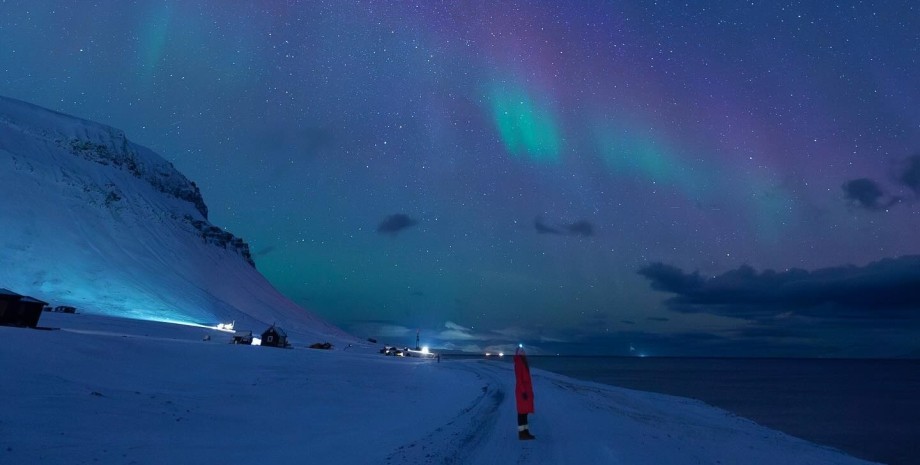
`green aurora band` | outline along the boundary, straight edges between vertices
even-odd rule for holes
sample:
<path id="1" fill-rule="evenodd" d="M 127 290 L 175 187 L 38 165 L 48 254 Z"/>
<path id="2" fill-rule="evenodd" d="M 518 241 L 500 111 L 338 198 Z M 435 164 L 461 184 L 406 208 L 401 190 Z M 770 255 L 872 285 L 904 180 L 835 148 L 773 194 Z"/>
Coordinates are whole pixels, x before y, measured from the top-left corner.
<path id="1" fill-rule="evenodd" d="M 533 100 L 524 89 L 504 84 L 493 84 L 489 93 L 489 99 L 494 120 L 507 151 L 514 156 L 524 155 L 535 161 L 546 163 L 555 163 L 560 161 L 560 138 L 556 123 L 550 111 Z"/>
<path id="2" fill-rule="evenodd" d="M 628 176 L 636 176 L 664 187 L 675 187 L 689 197 L 699 197 L 702 192 L 704 183 L 695 173 L 692 167 L 688 166 L 661 140 L 650 136 L 638 135 L 633 131 L 614 126 L 604 125 L 605 129 L 600 129 L 595 132 L 595 141 L 597 148 L 607 167 L 615 173 Z"/>

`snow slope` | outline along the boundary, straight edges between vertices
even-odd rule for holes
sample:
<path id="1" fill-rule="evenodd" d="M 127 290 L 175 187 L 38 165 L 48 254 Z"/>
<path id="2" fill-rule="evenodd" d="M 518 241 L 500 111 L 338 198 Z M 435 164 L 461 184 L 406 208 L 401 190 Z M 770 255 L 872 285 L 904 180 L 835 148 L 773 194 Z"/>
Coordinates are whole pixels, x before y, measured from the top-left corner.
<path id="1" fill-rule="evenodd" d="M 207 209 L 197 187 L 156 153 L 128 141 L 120 130 L 48 110 L 21 101 L 0 97 L 0 263 L 0 286 L 47 301 L 53 305 L 72 305 L 84 312 L 209 325 L 236 320 L 238 326 L 259 331 L 276 322 L 296 340 L 349 340 L 349 336 L 284 298 L 254 269 L 246 243 L 206 221 Z"/>
<path id="2" fill-rule="evenodd" d="M 227 344 L 228 335 L 205 329 L 100 316 L 45 313 L 41 323 L 62 329 L 50 331 L 0 327 L 0 365 L 5 373 L 0 388 L 0 463 L 91 464 L 238 463 L 407 464 L 779 464 L 852 465 L 868 463 L 769 429 L 697 401 L 578 381 L 538 370 L 533 371 L 537 413 L 530 418 L 536 441 L 517 441 L 511 364 L 484 360 L 432 360 L 385 357 L 357 347 L 327 351 L 303 348 L 279 349 Z"/>

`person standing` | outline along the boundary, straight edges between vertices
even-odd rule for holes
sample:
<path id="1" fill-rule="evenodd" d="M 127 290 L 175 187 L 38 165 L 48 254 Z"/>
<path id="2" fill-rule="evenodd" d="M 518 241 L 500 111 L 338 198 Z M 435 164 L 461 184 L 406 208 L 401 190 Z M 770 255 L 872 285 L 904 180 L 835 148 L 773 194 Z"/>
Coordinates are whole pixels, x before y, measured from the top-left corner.
<path id="1" fill-rule="evenodd" d="M 518 416 L 518 431 L 520 440 L 531 440 L 536 438 L 529 432 L 528 415 L 534 413 L 534 406 L 532 382 L 529 370 L 529 366 L 522 345 L 519 345 L 514 356 L 514 367 L 516 382 L 515 392 L 516 394 L 516 404 Z"/>

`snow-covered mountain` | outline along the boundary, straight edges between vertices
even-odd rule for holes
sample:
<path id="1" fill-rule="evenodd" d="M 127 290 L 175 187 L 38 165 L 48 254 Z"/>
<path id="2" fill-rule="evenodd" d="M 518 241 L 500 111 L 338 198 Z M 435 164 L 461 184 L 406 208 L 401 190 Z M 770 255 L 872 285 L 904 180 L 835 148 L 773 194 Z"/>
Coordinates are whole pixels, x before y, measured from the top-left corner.
<path id="1" fill-rule="evenodd" d="M 84 312 L 143 319 L 212 325 L 237 320 L 237 326 L 260 331 L 274 322 L 294 336 L 315 339 L 351 338 L 284 297 L 256 270 L 247 243 L 207 221 L 207 208 L 197 186 L 157 154 L 126 139 L 123 131 L 0 96 L 0 286 L 47 301 L 53 305 L 72 305 Z"/>

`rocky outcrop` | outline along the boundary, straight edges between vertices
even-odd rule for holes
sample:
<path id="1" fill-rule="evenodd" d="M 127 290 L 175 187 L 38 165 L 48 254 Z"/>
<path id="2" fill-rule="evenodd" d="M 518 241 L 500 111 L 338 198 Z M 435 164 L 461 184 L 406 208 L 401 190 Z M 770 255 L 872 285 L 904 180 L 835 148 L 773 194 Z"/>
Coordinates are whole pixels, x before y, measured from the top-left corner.
<path id="1" fill-rule="evenodd" d="M 0 151 L 7 152 L 14 167 L 26 173 L 35 173 L 38 163 L 58 168 L 45 174 L 50 182 L 57 181 L 63 189 L 72 188 L 86 204 L 107 208 L 119 222 L 127 212 L 143 215 L 142 221 L 175 221 L 184 229 L 201 237 L 204 242 L 235 252 L 251 266 L 255 266 L 248 245 L 241 239 L 208 222 L 208 210 L 198 186 L 183 175 L 169 162 L 151 150 L 128 140 L 124 132 L 116 128 L 53 111 L 24 102 L 0 96 Z M 162 195 L 169 205 L 147 201 L 137 188 L 144 183 Z M 93 169 L 87 162 L 104 168 Z M 132 178 L 137 179 L 139 185 L 135 186 Z"/>
<path id="2" fill-rule="evenodd" d="M 108 143 L 95 142 L 83 139 L 72 139 L 62 143 L 70 152 L 87 160 L 104 165 L 110 165 L 128 171 L 136 177 L 145 181 L 159 191 L 168 195 L 192 203 L 205 219 L 208 215 L 208 210 L 197 185 L 176 170 L 171 163 L 164 161 L 160 166 L 150 166 L 139 159 L 136 152 L 126 138 L 124 134 L 119 131 L 114 131 Z"/>
<path id="3" fill-rule="evenodd" d="M 187 215 L 184 219 L 195 228 L 205 242 L 214 245 L 236 252 L 238 254 L 252 266 L 255 267 L 255 263 L 251 255 L 249 245 L 240 238 L 236 237 L 231 233 L 213 225 L 207 221 L 197 220 Z"/>

